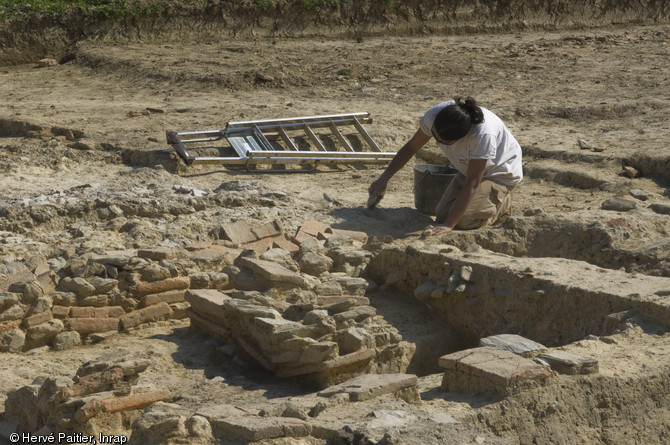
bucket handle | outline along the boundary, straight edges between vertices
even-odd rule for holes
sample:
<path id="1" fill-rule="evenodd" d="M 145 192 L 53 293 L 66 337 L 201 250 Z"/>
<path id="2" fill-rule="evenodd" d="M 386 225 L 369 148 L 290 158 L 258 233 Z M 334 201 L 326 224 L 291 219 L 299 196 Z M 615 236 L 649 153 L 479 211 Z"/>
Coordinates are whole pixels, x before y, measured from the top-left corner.
<path id="1" fill-rule="evenodd" d="M 412 192 L 415 193 L 417 185 L 421 184 L 424 179 L 427 175 L 432 175 L 432 173 L 430 170 L 426 170 L 422 172 L 420 177 L 419 178 L 413 185 L 413 187 Z"/>

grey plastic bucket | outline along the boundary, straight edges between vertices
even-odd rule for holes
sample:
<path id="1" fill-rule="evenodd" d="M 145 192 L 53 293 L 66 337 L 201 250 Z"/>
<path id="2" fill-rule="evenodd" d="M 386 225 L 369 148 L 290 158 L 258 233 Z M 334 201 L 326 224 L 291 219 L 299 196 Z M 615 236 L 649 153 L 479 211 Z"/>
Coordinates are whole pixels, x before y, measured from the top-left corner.
<path id="1" fill-rule="evenodd" d="M 430 215 L 435 215 L 435 209 L 449 184 L 459 171 L 450 166 L 444 166 L 429 164 L 414 164 L 414 200 L 416 209 L 422 213 Z"/>

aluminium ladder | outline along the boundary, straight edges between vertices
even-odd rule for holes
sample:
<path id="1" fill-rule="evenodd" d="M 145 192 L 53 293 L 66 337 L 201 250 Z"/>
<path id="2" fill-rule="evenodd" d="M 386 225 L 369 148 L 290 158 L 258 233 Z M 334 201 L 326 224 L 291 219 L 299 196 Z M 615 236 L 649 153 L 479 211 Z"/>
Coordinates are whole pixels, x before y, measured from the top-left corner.
<path id="1" fill-rule="evenodd" d="M 244 165 L 249 168 L 258 164 L 290 164 L 347 163 L 351 162 L 372 163 L 388 163 L 396 154 L 391 152 L 382 152 L 362 124 L 372 122 L 368 112 L 263 120 L 228 122 L 225 129 L 217 130 L 180 132 L 166 131 L 167 141 L 187 165 L 213 163 Z M 193 152 L 216 152 L 207 156 L 190 154 L 186 147 L 187 143 L 193 148 Z M 343 133 L 347 127 L 350 133 Z"/>

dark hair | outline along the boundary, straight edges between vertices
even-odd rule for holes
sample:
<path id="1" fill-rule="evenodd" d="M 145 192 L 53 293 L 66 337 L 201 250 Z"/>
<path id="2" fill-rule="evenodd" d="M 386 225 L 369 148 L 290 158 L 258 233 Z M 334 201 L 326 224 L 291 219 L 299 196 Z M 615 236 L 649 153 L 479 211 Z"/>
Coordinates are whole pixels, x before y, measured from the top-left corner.
<path id="1" fill-rule="evenodd" d="M 434 123 L 433 128 L 440 138 L 446 141 L 454 141 L 460 139 L 469 132 L 471 127 L 484 121 L 483 111 L 472 97 L 467 97 L 464 102 L 461 97 L 454 98 L 455 104 L 447 106 L 437 114 Z"/>

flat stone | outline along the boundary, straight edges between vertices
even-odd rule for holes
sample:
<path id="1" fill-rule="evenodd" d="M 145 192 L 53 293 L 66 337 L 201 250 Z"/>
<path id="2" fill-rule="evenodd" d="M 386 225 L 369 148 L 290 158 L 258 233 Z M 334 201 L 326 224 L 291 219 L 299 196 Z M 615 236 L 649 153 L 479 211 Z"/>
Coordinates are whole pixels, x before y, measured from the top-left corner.
<path id="1" fill-rule="evenodd" d="M 629 191 L 630 195 L 639 200 L 643 201 L 647 201 L 647 200 L 652 198 L 657 195 L 651 192 L 639 189 L 632 189 Z"/>
<path id="2" fill-rule="evenodd" d="M 288 269 L 276 263 L 268 261 L 245 257 L 240 257 L 238 260 L 239 267 L 245 268 L 267 280 L 272 283 L 278 283 L 291 284 L 299 286 L 303 286 L 305 282 L 304 278 L 299 274 Z"/>
<path id="3" fill-rule="evenodd" d="M 292 241 L 281 237 L 273 238 L 273 243 L 272 248 L 280 248 L 285 250 L 292 254 L 296 254 L 299 250 L 299 245 Z"/>
<path id="4" fill-rule="evenodd" d="M 601 207 L 603 210 L 624 211 L 629 211 L 635 209 L 637 205 L 635 201 L 629 199 L 621 198 L 611 198 L 602 203 Z"/>
<path id="5" fill-rule="evenodd" d="M 555 352 L 540 354 L 538 358 L 547 362 L 553 370 L 562 374 L 574 375 L 579 374 L 589 374 L 598 373 L 599 369 L 599 364 L 596 359 L 578 354 L 564 351 L 555 351 Z"/>
<path id="6" fill-rule="evenodd" d="M 532 356 L 534 352 L 546 349 L 544 345 L 514 334 L 501 334 L 480 339 L 480 346 L 490 347 L 500 349 L 507 350 L 516 354 L 526 357 Z"/>
<path id="7" fill-rule="evenodd" d="M 320 221 L 312 220 L 307 220 L 302 223 L 300 228 L 297 234 L 304 234 L 308 235 L 312 237 L 317 237 L 319 233 L 325 233 L 330 227 L 329 225 Z"/>
<path id="8" fill-rule="evenodd" d="M 201 266 L 215 267 L 224 264 L 228 265 L 233 264 L 234 259 L 241 253 L 241 250 L 219 245 L 211 245 L 206 248 L 193 251 L 189 256 L 190 259 Z"/>
<path id="9" fill-rule="evenodd" d="M 368 238 L 367 233 L 359 231 L 346 230 L 342 229 L 337 229 L 330 227 L 326 228 L 324 233 L 329 234 L 348 237 L 358 241 L 362 243 L 366 243 Z"/>
<path id="10" fill-rule="evenodd" d="M 257 239 L 256 235 L 252 232 L 248 225 L 242 221 L 236 221 L 238 222 L 223 225 L 222 229 L 225 239 L 237 244 L 244 244 L 256 241 Z"/>
<path id="11" fill-rule="evenodd" d="M 227 418 L 249 416 L 252 414 L 244 410 L 228 404 L 219 404 L 215 405 L 211 405 L 199 408 L 195 414 L 204 417 L 211 422 Z"/>
<path id="12" fill-rule="evenodd" d="M 649 208 L 655 212 L 661 214 L 670 215 L 670 204 L 660 203 L 650 204 Z"/>
<path id="13" fill-rule="evenodd" d="M 446 368 L 442 383 L 441 388 L 447 391 L 469 393 L 479 393 L 500 396 L 505 396 L 516 392 L 519 387 L 536 382 L 542 382 L 552 375 L 548 368 L 506 350 L 497 349 L 486 347 L 480 347 L 456 352 L 442 357 L 438 361 L 439 366 Z"/>
<path id="14" fill-rule="evenodd" d="M 173 258 L 176 256 L 176 250 L 171 248 L 158 247 L 160 248 L 144 249 L 138 249 L 137 256 L 141 258 L 152 259 L 150 260 L 158 261 L 166 259 Z"/>
<path id="15" fill-rule="evenodd" d="M 276 237 L 283 234 L 283 229 L 281 224 L 279 220 L 275 220 L 264 224 L 253 226 L 250 229 L 259 240 L 266 238 L 271 238 Z"/>
<path id="16" fill-rule="evenodd" d="M 319 396 L 326 397 L 331 397 L 336 394 L 348 394 L 351 402 L 368 400 L 378 396 L 414 387 L 417 387 L 418 380 L 416 375 L 406 374 L 366 374 L 355 377 L 343 383 L 332 386 L 318 393 Z"/>
<path id="17" fill-rule="evenodd" d="M 347 354 L 325 362 L 294 367 L 283 367 L 277 370 L 276 375 L 281 378 L 297 376 L 323 372 L 336 370 L 336 369 L 369 362 L 376 354 L 374 349 L 363 349 L 353 353 Z"/>
<path id="18" fill-rule="evenodd" d="M 223 304 L 231 299 L 231 297 L 220 291 L 212 289 L 190 289 L 185 294 L 185 299 L 191 306 L 192 311 L 207 319 L 224 322 L 227 321 L 226 311 Z"/>
<path id="19" fill-rule="evenodd" d="M 231 417 L 218 419 L 213 422 L 212 426 L 215 431 L 222 431 L 233 437 L 253 442 L 265 439 L 271 439 L 283 437 L 306 437 L 311 433 L 312 427 L 308 422 L 296 418 L 286 417 L 262 417 L 254 416 L 252 417 Z"/>

